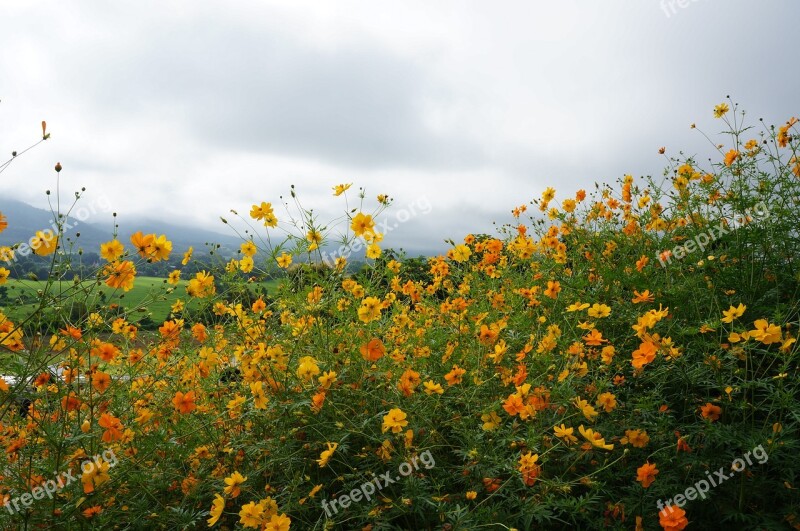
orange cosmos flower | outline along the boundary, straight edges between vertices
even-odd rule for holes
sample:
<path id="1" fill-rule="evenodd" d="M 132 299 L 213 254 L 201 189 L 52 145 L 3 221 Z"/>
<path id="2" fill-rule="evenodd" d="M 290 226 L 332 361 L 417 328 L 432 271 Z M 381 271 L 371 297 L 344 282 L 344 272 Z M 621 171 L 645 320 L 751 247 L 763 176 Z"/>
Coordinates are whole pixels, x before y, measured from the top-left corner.
<path id="1" fill-rule="evenodd" d="M 98 422 L 99 426 L 106 429 L 102 437 L 102 442 L 114 442 L 122 438 L 123 434 L 122 431 L 123 427 L 119 418 L 107 413 L 103 413 Z"/>
<path id="2" fill-rule="evenodd" d="M 703 406 L 701 406 L 701 413 L 703 417 L 708 419 L 712 422 L 718 420 L 722 412 L 721 407 L 714 405 L 710 403 L 707 403 Z"/>
<path id="3" fill-rule="evenodd" d="M 101 393 L 105 392 L 111 383 L 111 379 L 110 375 L 102 372 L 96 372 L 91 375 L 91 381 L 92 385 L 97 391 Z"/>
<path id="4" fill-rule="evenodd" d="M 136 274 L 136 269 L 132 261 L 122 261 L 108 264 L 104 270 L 105 274 L 109 275 L 105 282 L 107 286 L 116 289 L 122 288 L 126 292 L 132 290 Z"/>
<path id="5" fill-rule="evenodd" d="M 176 410 L 183 414 L 191 413 L 197 407 L 195 403 L 195 391 L 190 391 L 185 394 L 179 391 L 175 395 L 172 402 Z"/>
<path id="6" fill-rule="evenodd" d="M 131 242 L 136 249 L 139 255 L 143 258 L 149 258 L 153 252 L 153 244 L 156 236 L 153 234 L 144 235 L 140 230 L 130 237 Z"/>
<path id="7" fill-rule="evenodd" d="M 648 488 L 652 483 L 655 479 L 655 477 L 659 472 L 655 464 L 647 463 L 644 464 L 637 469 L 637 476 L 636 480 L 640 482 L 643 488 Z"/>
<path id="8" fill-rule="evenodd" d="M 456 385 L 462 383 L 462 378 L 465 373 L 465 369 L 461 368 L 456 365 L 454 365 L 452 370 L 444 376 L 445 379 L 450 386 Z"/>
<path id="9" fill-rule="evenodd" d="M 724 162 L 725 166 L 730 167 L 735 161 L 739 159 L 740 155 L 739 152 L 732 148 L 724 157 Z"/>
<path id="10" fill-rule="evenodd" d="M 679 507 L 669 505 L 659 512 L 659 523 L 664 530 L 665 531 L 681 531 L 689 524 L 688 520 L 685 516 L 685 511 Z"/>
<path id="11" fill-rule="evenodd" d="M 385 355 L 386 351 L 385 347 L 381 340 L 377 338 L 374 338 L 360 347 L 360 351 L 363 358 L 368 361 L 372 362 L 376 361 Z"/>
<path id="12" fill-rule="evenodd" d="M 635 304 L 650 302 L 654 302 L 654 296 L 647 290 L 641 293 L 635 290 L 634 289 L 634 293 L 635 297 L 631 300 Z"/>
<path id="13" fill-rule="evenodd" d="M 645 365 L 652 362 L 655 358 L 657 350 L 657 346 L 653 343 L 649 341 L 641 342 L 639 349 L 638 349 L 632 353 L 633 358 L 631 363 L 635 369 L 640 369 Z"/>
<path id="14" fill-rule="evenodd" d="M 514 394 L 509 395 L 503 404 L 503 408 L 509 415 L 514 416 L 518 414 L 524 410 L 525 406 L 521 398 L 518 394 L 514 393 Z"/>

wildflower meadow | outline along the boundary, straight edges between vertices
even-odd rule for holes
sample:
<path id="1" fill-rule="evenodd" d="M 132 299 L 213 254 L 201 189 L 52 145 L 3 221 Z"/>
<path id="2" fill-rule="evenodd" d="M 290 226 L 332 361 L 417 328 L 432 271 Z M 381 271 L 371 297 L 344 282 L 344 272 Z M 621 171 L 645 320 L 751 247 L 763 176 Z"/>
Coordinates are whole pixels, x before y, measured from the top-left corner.
<path id="1" fill-rule="evenodd" d="M 450 235 L 450 250 L 441 256 L 409 257 L 392 248 L 391 235 L 378 229 L 394 207 L 391 192 L 329 182 L 329 199 L 343 214 L 322 220 L 294 186 L 282 198 L 253 196 L 250 212 L 226 214 L 225 225 L 247 224 L 239 249 L 232 257 L 209 245 L 210 252 L 186 251 L 180 265 L 126 307 L 124 298 L 144 282 L 138 271 L 176 256 L 169 234 L 138 232 L 122 240 L 111 222 L 100 265 L 87 267 L 76 244 L 62 235 L 70 211 L 83 200 L 67 163 L 56 165 L 48 184 L 54 223 L 14 246 L 0 247 L 0 284 L 27 286 L 26 299 L 5 298 L 0 311 L 0 527 L 7 529 L 365 529 L 607 529 L 611 530 L 800 529 L 800 394 L 797 335 L 800 322 L 800 131 L 796 117 L 774 126 L 755 121 L 728 99 L 699 120 L 698 141 L 713 145 L 716 158 L 701 160 L 665 152 L 663 176 L 627 176 L 566 195 L 554 189 L 522 191 L 531 201 L 508 206 L 513 222 L 490 229 L 492 220 L 477 220 L 474 234 Z M 30 253 L 47 268 L 47 278 L 32 279 L 19 271 L 15 254 Z M 144 319 L 152 305 L 163 305 L 165 318 L 147 327 Z M 16 180 L 12 159 L 0 167 L 0 178 Z M 352 269 L 352 254 L 363 249 L 366 266 Z M 0 213 L 0 232 L 15 223 Z M 42 123 L 42 141 L 56 142 Z"/>

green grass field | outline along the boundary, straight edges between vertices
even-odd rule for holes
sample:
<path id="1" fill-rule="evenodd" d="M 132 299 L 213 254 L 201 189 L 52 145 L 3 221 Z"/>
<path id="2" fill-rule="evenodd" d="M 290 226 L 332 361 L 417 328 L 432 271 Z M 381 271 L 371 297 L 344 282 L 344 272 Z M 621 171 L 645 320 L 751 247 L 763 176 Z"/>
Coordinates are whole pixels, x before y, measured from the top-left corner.
<path id="1" fill-rule="evenodd" d="M 180 299 L 184 301 L 188 308 L 194 308 L 199 303 L 187 296 L 186 289 L 188 281 L 182 280 L 175 286 L 166 283 L 164 278 L 150 277 L 137 277 L 133 288 L 127 293 L 119 289 L 113 289 L 93 281 L 83 281 L 78 284 L 63 281 L 50 287 L 50 294 L 58 296 L 59 292 L 66 294 L 65 301 L 78 300 L 84 301 L 88 306 L 118 304 L 134 315 L 142 315 L 136 321 L 148 315 L 155 323 L 163 322 L 169 314 L 174 303 Z M 22 319 L 40 305 L 38 291 L 46 289 L 46 281 L 35 281 L 24 279 L 9 279 L 3 287 L 7 288 L 5 300 L 0 301 L 0 308 L 13 320 Z M 272 280 L 263 283 L 271 293 L 277 287 L 279 282 Z"/>

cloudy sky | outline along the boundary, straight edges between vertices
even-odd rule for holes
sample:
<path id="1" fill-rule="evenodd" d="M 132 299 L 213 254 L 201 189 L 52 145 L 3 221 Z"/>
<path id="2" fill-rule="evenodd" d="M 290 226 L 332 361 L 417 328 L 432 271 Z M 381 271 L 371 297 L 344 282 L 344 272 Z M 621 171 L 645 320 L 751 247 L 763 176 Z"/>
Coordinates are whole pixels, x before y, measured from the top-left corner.
<path id="1" fill-rule="evenodd" d="M 383 192 L 396 199 L 388 218 L 414 203 L 416 214 L 386 237 L 386 245 L 427 250 L 470 232 L 491 232 L 491 222 L 509 222 L 511 208 L 538 196 L 547 185 L 556 187 L 560 198 L 626 174 L 660 175 L 666 162 L 656 151 L 708 154 L 708 142 L 688 125 L 694 122 L 711 135 L 721 130 L 710 111 L 729 94 L 747 110 L 755 125 L 759 117 L 778 125 L 799 112 L 800 76 L 793 57 L 800 6 L 795 0 L 763 1 L 678 0 L 540 1 L 281 1 L 80 1 L 3 1 L 0 17 L 0 149 L 10 152 L 35 142 L 44 118 L 53 138 L 19 160 L 0 177 L 0 194 L 44 206 L 44 190 L 53 186 L 55 161 L 63 163 L 62 181 L 67 192 L 85 185 L 87 202 L 108 200 L 123 220 L 144 215 L 225 232 L 218 217 L 261 201 L 278 202 L 294 183 L 304 204 L 327 217 L 342 212 L 344 202 L 331 196 L 331 186 L 345 181 L 366 188 L 370 199 Z"/>

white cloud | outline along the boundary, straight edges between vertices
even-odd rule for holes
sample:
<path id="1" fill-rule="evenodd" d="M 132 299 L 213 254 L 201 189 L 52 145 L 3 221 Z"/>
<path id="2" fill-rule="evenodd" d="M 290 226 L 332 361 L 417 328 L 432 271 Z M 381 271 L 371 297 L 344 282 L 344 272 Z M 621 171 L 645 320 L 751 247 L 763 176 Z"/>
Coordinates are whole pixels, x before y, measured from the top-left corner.
<path id="1" fill-rule="evenodd" d="M 1 176 L 0 193 L 43 205 L 43 189 L 54 187 L 53 163 L 63 162 L 62 190 L 86 186 L 90 194 L 106 195 L 122 216 L 161 216 L 219 230 L 218 216 L 261 200 L 276 202 L 294 182 L 307 205 L 334 215 L 330 186 L 345 181 L 396 197 L 398 205 L 424 195 L 432 202 L 432 213 L 403 225 L 390 236 L 406 246 L 424 247 L 505 221 L 509 210 L 539 195 L 550 184 L 565 195 L 626 173 L 659 174 L 664 162 L 655 152 L 662 145 L 707 157 L 709 145 L 687 126 L 694 121 L 713 134 L 720 123 L 710 120 L 710 109 L 729 93 L 757 117 L 779 123 L 794 113 L 800 76 L 780 55 L 788 44 L 800 7 L 789 0 L 756 6 L 744 1 L 699 0 L 667 17 L 657 1 L 577 2 L 333 2 L 302 0 L 289 3 L 254 0 L 231 3 L 154 1 L 70 4 L 46 1 L 15 3 L 4 7 L 0 91 L 0 150 L 20 149 L 36 140 L 40 119 L 47 119 L 54 137 Z"/>

